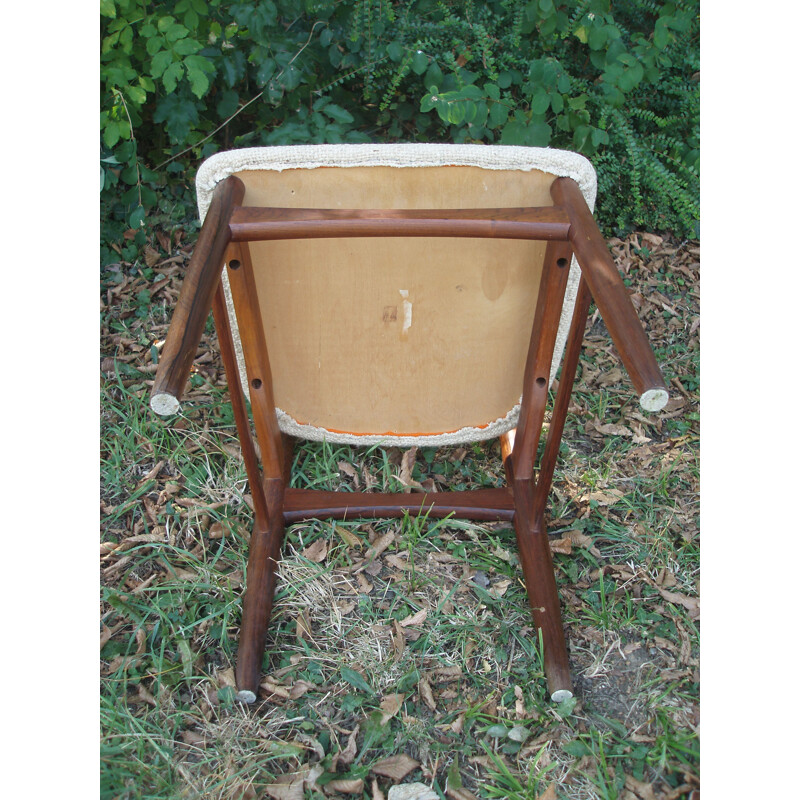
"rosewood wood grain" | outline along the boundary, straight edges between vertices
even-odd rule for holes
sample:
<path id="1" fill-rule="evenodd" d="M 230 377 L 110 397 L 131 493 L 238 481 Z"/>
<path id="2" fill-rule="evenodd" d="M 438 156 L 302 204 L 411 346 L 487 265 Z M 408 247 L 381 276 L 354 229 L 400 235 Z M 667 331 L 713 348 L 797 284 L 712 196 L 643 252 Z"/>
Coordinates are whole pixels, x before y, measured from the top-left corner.
<path id="1" fill-rule="evenodd" d="M 563 210 L 555 207 L 490 209 L 419 210 L 373 209 L 307 209 L 242 207 L 237 209 L 229 223 L 232 241 L 255 241 L 289 239 L 353 237 L 465 237 L 542 240 L 566 240 L 569 232 L 569 218 Z"/>
<path id="2" fill-rule="evenodd" d="M 569 178 L 558 178 L 551 185 L 551 194 L 555 203 L 566 211 L 570 219 L 569 239 L 595 302 L 610 333 L 615 346 L 635 388 L 641 397 L 649 393 L 658 393 L 660 408 L 667 402 L 666 385 L 641 323 L 638 318 L 623 282 L 594 219 L 576 182 Z"/>
<path id="3" fill-rule="evenodd" d="M 242 604 L 242 618 L 235 672 L 236 682 L 239 698 L 246 702 L 253 702 L 256 698 L 260 681 L 262 660 L 264 655 L 267 630 L 274 598 L 277 577 L 276 573 L 285 529 L 282 511 L 284 488 L 283 480 L 269 479 L 264 482 L 269 515 L 266 525 L 256 525 L 250 537 L 245 592 Z"/>
<path id="4" fill-rule="evenodd" d="M 534 497 L 533 514 L 534 524 L 544 528 L 544 514 L 560 446 L 583 341 L 591 296 L 583 275 L 579 282 L 574 310 L 560 374 L 559 383 L 550 421 L 547 438 L 537 477 Z"/>
<path id="5" fill-rule="evenodd" d="M 547 403 L 552 360 L 572 255 L 570 245 L 562 242 L 550 242 L 546 250 L 529 348 L 524 373 L 522 399 L 513 454 L 514 469 L 518 479 L 531 479 Z"/>
<path id="6" fill-rule="evenodd" d="M 177 411 L 210 310 L 223 267 L 225 250 L 230 238 L 229 223 L 236 206 L 242 202 L 244 195 L 244 183 L 232 175 L 217 186 L 187 269 L 165 343 L 160 356 L 151 397 L 151 406 L 158 414 L 171 414 Z"/>
<path id="7" fill-rule="evenodd" d="M 267 526 L 268 514 L 267 504 L 261 480 L 261 473 L 251 431 L 245 398 L 241 386 L 240 376 L 230 326 L 223 286 L 220 282 L 215 293 L 212 308 L 217 335 L 233 411 L 254 508 L 255 527 L 262 530 Z"/>
<path id="8" fill-rule="evenodd" d="M 512 488 L 516 510 L 514 524 L 520 559 L 533 620 L 542 637 L 544 669 L 549 691 L 553 700 L 559 702 L 573 695 L 566 644 L 548 536 L 544 526 L 535 524 L 533 518 L 534 488 L 531 481 L 516 479 L 514 473 L 513 458 L 509 456 L 505 462 L 508 483 Z"/>
<path id="9" fill-rule="evenodd" d="M 402 517 L 406 512 L 412 515 L 428 515 L 434 518 L 443 518 L 451 515 L 456 518 L 480 521 L 512 521 L 514 516 L 514 502 L 511 492 L 506 488 L 465 491 L 452 491 L 426 494 L 417 492 L 405 494 L 348 492 L 330 492 L 317 490 L 289 489 L 285 492 L 283 514 L 286 525 L 310 519 L 330 519 L 391 518 Z"/>
<path id="10" fill-rule="evenodd" d="M 278 425 L 273 394 L 272 379 L 267 347 L 253 274 L 253 268 L 248 244 L 233 244 L 229 250 L 228 277 L 235 308 L 247 375 L 250 400 L 257 439 L 260 447 L 265 479 L 283 479 L 284 469 L 283 437 Z"/>
<path id="11" fill-rule="evenodd" d="M 294 453 L 296 441 L 295 438 L 284 433 L 281 434 L 283 455 L 283 472 L 282 474 L 285 487 L 289 487 L 291 480 L 291 474 L 294 458 Z"/>

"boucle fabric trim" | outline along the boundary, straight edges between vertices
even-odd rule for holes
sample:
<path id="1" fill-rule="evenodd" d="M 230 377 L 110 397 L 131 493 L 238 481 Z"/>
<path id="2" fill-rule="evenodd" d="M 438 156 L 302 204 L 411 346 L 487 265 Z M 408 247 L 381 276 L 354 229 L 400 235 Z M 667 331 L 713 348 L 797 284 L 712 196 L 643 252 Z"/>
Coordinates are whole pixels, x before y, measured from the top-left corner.
<path id="1" fill-rule="evenodd" d="M 196 188 L 200 220 L 204 220 L 216 185 L 232 174 L 250 170 L 312 169 L 322 167 L 345 167 L 386 166 L 401 168 L 449 166 L 469 166 L 495 170 L 538 170 L 561 177 L 570 177 L 576 181 L 590 209 L 594 209 L 597 184 L 595 171 L 590 162 L 579 154 L 555 149 L 505 146 L 429 144 L 361 144 L 349 145 L 327 144 L 252 148 L 221 152 L 210 157 L 197 169 Z M 471 427 L 444 434 L 411 436 L 346 434 L 300 423 L 280 409 L 276 409 L 280 429 L 288 434 L 306 439 L 356 445 L 439 446 L 494 438 L 516 426 L 520 407 L 518 403 L 508 414 L 484 427 Z M 566 342 L 576 299 L 580 270 L 573 256 L 554 351 L 550 378 L 551 384 L 557 372 Z M 237 322 L 227 278 L 224 270 L 222 276 L 232 334 L 244 392 L 249 397 L 246 372 Z"/>
<path id="2" fill-rule="evenodd" d="M 281 409 L 276 409 L 279 426 L 283 432 L 296 437 L 314 441 L 321 441 L 358 446 L 382 445 L 403 447 L 420 446 L 430 446 L 439 447 L 496 438 L 516 426 L 521 404 L 517 404 L 503 417 L 483 427 L 467 427 L 451 432 L 436 434 L 403 435 L 383 434 L 357 434 L 337 432 L 314 426 L 299 423 Z"/>

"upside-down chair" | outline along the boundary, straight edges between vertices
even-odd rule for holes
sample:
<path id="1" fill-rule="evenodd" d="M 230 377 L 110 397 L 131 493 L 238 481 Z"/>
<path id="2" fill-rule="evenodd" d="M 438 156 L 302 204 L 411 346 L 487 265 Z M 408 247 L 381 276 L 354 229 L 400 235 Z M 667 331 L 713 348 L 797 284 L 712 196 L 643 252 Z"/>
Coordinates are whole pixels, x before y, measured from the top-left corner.
<path id="1" fill-rule="evenodd" d="M 513 523 L 533 619 L 541 634 L 545 674 L 552 699 L 559 702 L 573 694 L 545 518 L 546 506 L 591 301 L 593 297 L 644 409 L 657 412 L 668 401 L 665 384 L 645 334 L 592 215 L 596 188 L 595 171 L 583 156 L 553 149 L 472 145 L 390 144 L 255 148 L 218 153 L 203 163 L 195 179 L 202 225 L 160 357 L 151 398 L 152 409 L 165 416 L 176 413 L 210 309 L 213 313 L 254 507 L 236 670 L 238 699 L 256 701 L 284 528 L 302 520 L 398 517 L 407 514 Z M 432 493 L 339 492 L 289 488 L 292 442 L 298 438 L 359 445 L 436 446 L 500 438 L 507 483 L 504 488 Z M 560 364 L 561 372 L 542 456 L 537 459 L 550 386 Z M 251 431 L 247 400 L 250 405 L 261 462 Z"/>

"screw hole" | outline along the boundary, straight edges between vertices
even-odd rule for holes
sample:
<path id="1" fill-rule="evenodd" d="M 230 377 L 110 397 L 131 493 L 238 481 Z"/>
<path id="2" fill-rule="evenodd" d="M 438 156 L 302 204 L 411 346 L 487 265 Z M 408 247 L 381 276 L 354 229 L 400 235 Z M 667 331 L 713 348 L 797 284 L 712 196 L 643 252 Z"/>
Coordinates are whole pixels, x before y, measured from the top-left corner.
<path id="1" fill-rule="evenodd" d="M 536 379 L 536 383 L 538 387 L 542 388 L 545 387 L 546 383 L 546 379 L 542 377 L 540 377 Z"/>
<path id="2" fill-rule="evenodd" d="M 563 269 L 563 268 L 567 266 L 568 262 L 566 258 L 559 258 L 556 263 L 558 267 Z"/>
<path id="3" fill-rule="evenodd" d="M 262 385 L 262 381 L 257 378 L 252 380 L 251 385 L 252 385 L 254 389 L 260 389 Z"/>
<path id="4" fill-rule="evenodd" d="M 241 266 L 241 262 L 238 260 L 234 259 L 229 262 L 229 268 L 232 270 L 240 269 L 238 268 Z"/>

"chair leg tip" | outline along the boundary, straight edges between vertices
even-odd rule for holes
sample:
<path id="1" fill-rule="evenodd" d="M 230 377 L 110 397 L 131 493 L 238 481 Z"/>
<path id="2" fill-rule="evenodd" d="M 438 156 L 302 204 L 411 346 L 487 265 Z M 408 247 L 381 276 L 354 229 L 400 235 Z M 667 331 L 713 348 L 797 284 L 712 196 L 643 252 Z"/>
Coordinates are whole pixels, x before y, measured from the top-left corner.
<path id="1" fill-rule="evenodd" d="M 247 690 L 242 690 L 237 693 L 237 700 L 244 703 L 249 704 L 253 704 L 256 700 L 256 694 L 251 691 Z"/>
<path id="2" fill-rule="evenodd" d="M 552 693 L 551 696 L 552 701 L 556 703 L 561 703 L 572 698 L 573 694 L 570 690 L 563 689 L 557 690 Z"/>

